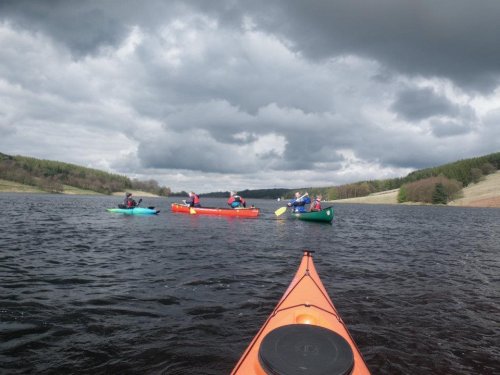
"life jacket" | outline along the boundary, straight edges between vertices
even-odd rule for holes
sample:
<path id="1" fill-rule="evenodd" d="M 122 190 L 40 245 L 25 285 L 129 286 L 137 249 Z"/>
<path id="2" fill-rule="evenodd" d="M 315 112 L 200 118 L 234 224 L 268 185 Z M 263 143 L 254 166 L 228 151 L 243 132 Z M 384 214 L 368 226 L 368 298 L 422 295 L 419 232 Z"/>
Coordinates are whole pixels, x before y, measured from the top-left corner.
<path id="1" fill-rule="evenodd" d="M 199 204 L 200 204 L 200 199 L 198 195 L 196 194 L 194 194 L 193 197 L 193 203 L 194 205 Z"/>
<path id="2" fill-rule="evenodd" d="M 320 211 L 321 209 L 321 203 L 319 199 L 315 199 L 314 201 L 311 209 L 314 210 Z"/>

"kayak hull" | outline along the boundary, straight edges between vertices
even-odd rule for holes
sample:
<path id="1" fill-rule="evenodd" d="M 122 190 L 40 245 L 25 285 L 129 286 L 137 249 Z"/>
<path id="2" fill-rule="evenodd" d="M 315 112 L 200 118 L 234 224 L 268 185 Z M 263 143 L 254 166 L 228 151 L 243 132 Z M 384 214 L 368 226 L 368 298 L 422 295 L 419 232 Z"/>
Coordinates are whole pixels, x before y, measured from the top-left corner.
<path id="1" fill-rule="evenodd" d="M 190 207 L 186 205 L 176 203 L 172 203 L 171 208 L 172 212 L 180 213 L 197 214 L 203 215 L 222 216 L 236 217 L 253 218 L 258 217 L 261 209 L 255 208 L 240 208 L 236 209 L 226 208 L 199 207 Z"/>
<path id="2" fill-rule="evenodd" d="M 107 211 L 109 212 L 125 214 L 130 215 L 152 215 L 157 214 L 161 211 L 154 209 L 142 207 L 135 207 L 133 208 L 108 208 Z"/>
<path id="3" fill-rule="evenodd" d="M 370 372 L 359 350 L 329 296 L 317 273 L 312 259 L 311 252 L 305 251 L 299 268 L 291 283 L 280 301 L 245 351 L 233 370 L 231 375 L 264 375 L 272 373 L 302 373 L 306 374 L 315 373 L 366 375 Z M 304 339 L 302 335 L 293 347 L 294 331 L 314 331 L 331 336 L 341 344 L 331 354 L 319 362 L 315 356 L 319 353 L 325 353 L 325 348 L 320 345 L 315 346 L 317 342 L 310 338 Z M 293 348 L 291 355 L 279 355 L 269 358 L 266 352 L 270 348 L 276 352 L 279 341 L 275 341 L 281 330 L 288 330 L 287 335 L 282 337 L 285 345 Z M 319 371 L 301 372 L 309 357 L 311 366 L 345 366 L 344 371 L 336 372 L 330 369 Z M 339 348 L 349 354 L 344 357 L 344 363 L 333 363 L 336 361 L 341 362 L 342 358 L 335 358 Z M 301 368 L 289 368 L 296 362 L 302 362 Z M 265 367 L 274 361 L 273 369 L 266 372 Z M 288 367 L 287 371 L 276 369 L 282 366 Z"/>
<path id="4" fill-rule="evenodd" d="M 333 207 L 328 207 L 318 211 L 311 211 L 299 213 L 291 213 L 292 217 L 301 220 L 307 221 L 324 222 L 331 223 L 334 216 L 334 212 Z"/>

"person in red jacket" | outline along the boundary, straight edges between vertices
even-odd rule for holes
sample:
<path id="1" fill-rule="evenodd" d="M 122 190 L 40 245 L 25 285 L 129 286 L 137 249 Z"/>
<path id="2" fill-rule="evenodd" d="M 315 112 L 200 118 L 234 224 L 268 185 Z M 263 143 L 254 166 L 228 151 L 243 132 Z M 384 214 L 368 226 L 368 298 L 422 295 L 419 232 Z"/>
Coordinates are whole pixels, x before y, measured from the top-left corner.
<path id="1" fill-rule="evenodd" d="M 230 194 L 230 196 L 227 202 L 228 205 L 232 207 L 230 208 L 237 208 L 242 207 L 246 208 L 246 202 L 241 196 L 237 195 L 237 193 L 233 191 L 231 191 Z"/>
<path id="2" fill-rule="evenodd" d="M 137 202 L 132 198 L 132 193 L 126 193 L 125 199 L 124 200 L 124 204 L 126 207 L 127 208 L 133 208 L 137 206 Z"/>
<path id="3" fill-rule="evenodd" d="M 190 199 L 185 203 L 191 207 L 201 207 L 199 195 L 198 195 L 193 192 L 189 192 L 189 197 Z"/>
<path id="4" fill-rule="evenodd" d="M 311 204 L 310 209 L 310 211 L 321 211 L 321 201 L 322 197 L 319 193 Z"/>

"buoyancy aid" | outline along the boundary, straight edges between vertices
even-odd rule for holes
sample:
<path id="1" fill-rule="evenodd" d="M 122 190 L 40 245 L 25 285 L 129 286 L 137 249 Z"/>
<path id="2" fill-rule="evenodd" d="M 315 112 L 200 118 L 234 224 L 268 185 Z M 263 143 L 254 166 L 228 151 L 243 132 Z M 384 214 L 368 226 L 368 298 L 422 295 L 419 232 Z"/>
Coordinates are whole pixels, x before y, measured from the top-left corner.
<path id="1" fill-rule="evenodd" d="M 198 205 L 196 204 L 200 204 L 200 199 L 198 195 L 196 194 L 194 194 L 192 200 L 193 198 L 193 204 Z"/>
<path id="2" fill-rule="evenodd" d="M 321 209 L 321 203 L 319 199 L 315 199 L 313 202 L 311 209 L 311 210 L 320 211 Z"/>

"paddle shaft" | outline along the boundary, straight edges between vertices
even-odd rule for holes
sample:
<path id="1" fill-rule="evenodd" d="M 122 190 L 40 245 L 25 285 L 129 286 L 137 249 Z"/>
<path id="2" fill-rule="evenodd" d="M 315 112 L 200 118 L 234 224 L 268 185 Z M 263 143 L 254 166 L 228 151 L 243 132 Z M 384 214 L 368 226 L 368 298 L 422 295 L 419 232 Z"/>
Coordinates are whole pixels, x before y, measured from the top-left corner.
<path id="1" fill-rule="evenodd" d="M 275 215 L 278 216 L 279 216 L 285 212 L 286 212 L 287 206 L 283 207 L 282 207 L 275 211 Z M 307 193 L 305 194 L 300 197 L 294 200 L 297 201 L 303 198 L 308 195 Z"/>

